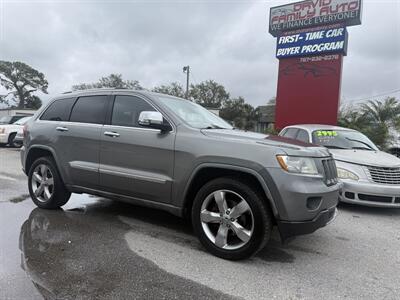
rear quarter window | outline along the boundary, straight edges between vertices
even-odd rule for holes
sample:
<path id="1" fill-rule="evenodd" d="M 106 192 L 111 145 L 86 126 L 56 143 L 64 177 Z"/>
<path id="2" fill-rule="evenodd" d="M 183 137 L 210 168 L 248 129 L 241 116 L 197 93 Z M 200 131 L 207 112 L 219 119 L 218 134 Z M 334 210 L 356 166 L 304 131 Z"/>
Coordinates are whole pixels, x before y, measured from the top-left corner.
<path id="1" fill-rule="evenodd" d="M 283 134 L 284 137 L 290 138 L 294 139 L 296 137 L 298 130 L 297 128 L 288 128 Z"/>
<path id="2" fill-rule="evenodd" d="M 300 128 L 296 138 L 298 140 L 306 143 L 310 143 L 309 136 L 308 132 L 305 130 L 301 129 Z"/>

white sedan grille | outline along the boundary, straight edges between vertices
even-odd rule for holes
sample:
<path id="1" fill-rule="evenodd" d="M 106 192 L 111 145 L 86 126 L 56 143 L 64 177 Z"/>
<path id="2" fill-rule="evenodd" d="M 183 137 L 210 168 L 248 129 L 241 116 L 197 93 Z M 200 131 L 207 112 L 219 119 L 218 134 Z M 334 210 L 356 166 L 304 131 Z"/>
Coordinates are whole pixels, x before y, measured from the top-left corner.
<path id="1" fill-rule="evenodd" d="M 375 167 L 373 166 L 366 166 L 368 176 L 370 180 L 377 183 L 395 185 L 400 185 L 400 168 Z"/>

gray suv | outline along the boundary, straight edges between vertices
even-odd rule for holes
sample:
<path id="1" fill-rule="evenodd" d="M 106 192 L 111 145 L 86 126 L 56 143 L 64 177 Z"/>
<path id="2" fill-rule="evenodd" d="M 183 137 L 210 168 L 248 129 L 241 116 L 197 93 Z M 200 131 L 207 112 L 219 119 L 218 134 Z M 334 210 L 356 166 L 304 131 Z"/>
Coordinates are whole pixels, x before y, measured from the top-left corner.
<path id="1" fill-rule="evenodd" d="M 92 90 L 74 93 L 67 93 L 51 101 L 36 114 L 24 129 L 24 146 L 21 152 L 23 168 L 28 177 L 29 191 L 33 201 L 40 208 L 53 209 L 63 206 L 72 193 L 87 193 L 164 210 L 176 215 L 190 218 L 195 232 L 201 242 L 211 253 L 222 258 L 236 260 L 249 257 L 265 246 L 270 238 L 273 226 L 277 225 L 282 241 L 296 235 L 310 233 L 334 220 L 340 185 L 337 179 L 335 163 L 327 149 L 314 145 L 285 138 L 240 131 L 235 129 L 223 120 L 200 106 L 187 100 L 150 92 L 125 90 Z"/>

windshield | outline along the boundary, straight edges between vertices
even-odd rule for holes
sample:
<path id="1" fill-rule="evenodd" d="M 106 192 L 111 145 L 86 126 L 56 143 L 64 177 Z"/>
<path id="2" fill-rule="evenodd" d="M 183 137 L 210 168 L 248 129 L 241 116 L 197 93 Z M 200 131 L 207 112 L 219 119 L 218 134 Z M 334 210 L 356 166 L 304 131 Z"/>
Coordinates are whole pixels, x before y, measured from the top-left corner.
<path id="1" fill-rule="evenodd" d="M 0 119 L 0 124 L 8 124 L 10 121 L 12 117 L 10 116 L 5 116 L 1 118 Z"/>
<path id="2" fill-rule="evenodd" d="M 22 118 L 12 124 L 20 125 L 24 125 L 31 117 L 25 117 L 23 118 Z"/>
<path id="3" fill-rule="evenodd" d="M 158 96 L 159 100 L 166 106 L 175 113 L 185 122 L 191 126 L 196 128 L 203 129 L 234 129 L 231 125 L 222 119 L 201 106 L 188 100 L 175 98 L 166 97 Z"/>
<path id="4" fill-rule="evenodd" d="M 363 134 L 359 132 L 355 131 L 339 130 L 317 130 L 312 133 L 313 139 L 313 143 L 319 145 L 334 149 L 350 149 L 373 150 L 378 150 L 374 143 L 367 137 Z"/>

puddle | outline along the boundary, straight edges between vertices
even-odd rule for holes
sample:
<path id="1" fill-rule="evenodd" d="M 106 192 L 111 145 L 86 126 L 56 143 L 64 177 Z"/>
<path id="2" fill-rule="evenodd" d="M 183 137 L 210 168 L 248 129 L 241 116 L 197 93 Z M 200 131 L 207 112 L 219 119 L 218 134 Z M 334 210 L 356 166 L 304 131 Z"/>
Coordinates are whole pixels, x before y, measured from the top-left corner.
<path id="1" fill-rule="evenodd" d="M 9 199 L 9 202 L 14 203 L 19 203 L 28 199 L 31 196 L 28 194 L 24 194 L 16 197 L 12 197 L 14 198 Z"/>
<path id="2" fill-rule="evenodd" d="M 334 237 L 339 240 L 346 241 L 350 241 L 350 239 L 348 238 L 343 237 L 339 236 Z"/>

